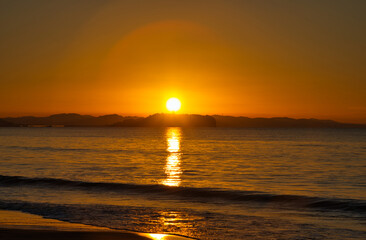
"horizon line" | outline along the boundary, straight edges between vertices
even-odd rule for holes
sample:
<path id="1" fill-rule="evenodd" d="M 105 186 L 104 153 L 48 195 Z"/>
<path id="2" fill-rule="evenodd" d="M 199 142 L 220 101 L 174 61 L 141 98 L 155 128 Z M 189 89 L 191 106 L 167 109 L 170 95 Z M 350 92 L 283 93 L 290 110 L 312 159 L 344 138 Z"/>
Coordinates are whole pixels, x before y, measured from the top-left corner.
<path id="1" fill-rule="evenodd" d="M 317 120 L 332 121 L 340 123 L 349 124 L 357 124 L 366 125 L 366 122 L 347 122 L 336 120 L 329 118 L 306 117 L 299 117 L 277 116 L 254 116 L 256 117 L 251 116 L 251 117 L 244 115 L 240 115 L 218 114 L 208 114 L 188 113 L 174 113 L 174 114 L 183 115 L 194 115 L 213 116 L 234 117 L 241 117 L 253 119 L 260 118 L 268 119 L 279 118 L 285 118 L 298 120 L 305 119 L 312 119 Z M 129 114 L 131 115 L 125 114 L 111 113 L 98 115 L 100 114 L 82 114 L 74 112 L 64 112 L 60 113 L 54 113 L 50 114 L 50 113 L 46 114 L 24 115 L 10 116 L 0 117 L 0 119 L 12 118 L 33 117 L 49 117 L 55 115 L 69 114 L 73 114 L 82 116 L 86 116 L 99 117 L 111 115 L 117 115 L 123 117 L 138 117 L 145 118 L 152 115 L 159 114 L 173 114 L 173 113 L 162 112 L 158 113 L 148 114 L 141 115 L 143 114 Z"/>

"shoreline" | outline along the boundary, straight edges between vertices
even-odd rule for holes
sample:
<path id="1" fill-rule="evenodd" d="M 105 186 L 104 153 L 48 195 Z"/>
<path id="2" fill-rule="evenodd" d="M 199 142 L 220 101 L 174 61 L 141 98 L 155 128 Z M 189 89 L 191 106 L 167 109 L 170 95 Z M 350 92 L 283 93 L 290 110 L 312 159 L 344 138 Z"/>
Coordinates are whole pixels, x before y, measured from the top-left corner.
<path id="1" fill-rule="evenodd" d="M 190 238 L 180 236 L 156 233 L 142 233 L 124 230 L 119 230 L 75 223 L 71 223 L 53 219 L 47 219 L 37 215 L 16 211 L 4 210 L 0 210 L 0 239 L 5 240 L 18 240 L 25 239 L 30 240 L 34 239 L 41 240 L 51 239 L 56 240 L 60 239 L 77 240 L 83 239 L 88 240 L 88 239 L 95 240 L 146 240 L 189 240 Z"/>

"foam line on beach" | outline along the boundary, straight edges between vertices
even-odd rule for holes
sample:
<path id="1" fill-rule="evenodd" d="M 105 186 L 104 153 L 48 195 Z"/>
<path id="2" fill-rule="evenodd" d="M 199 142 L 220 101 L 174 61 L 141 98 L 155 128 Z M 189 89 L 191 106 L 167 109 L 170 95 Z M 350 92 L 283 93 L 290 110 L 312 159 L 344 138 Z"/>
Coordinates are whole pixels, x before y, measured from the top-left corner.
<path id="1" fill-rule="evenodd" d="M 125 240 L 187 240 L 192 239 L 185 237 L 160 233 L 142 233 L 123 230 L 117 230 L 113 229 L 82 224 L 65 222 L 54 219 L 46 219 L 37 215 L 15 211 L 0 210 L 0 240 L 35 239 L 39 240 L 48 239 L 58 240 L 59 239 L 67 239 L 71 240 L 76 239 L 110 240 L 114 239 Z"/>

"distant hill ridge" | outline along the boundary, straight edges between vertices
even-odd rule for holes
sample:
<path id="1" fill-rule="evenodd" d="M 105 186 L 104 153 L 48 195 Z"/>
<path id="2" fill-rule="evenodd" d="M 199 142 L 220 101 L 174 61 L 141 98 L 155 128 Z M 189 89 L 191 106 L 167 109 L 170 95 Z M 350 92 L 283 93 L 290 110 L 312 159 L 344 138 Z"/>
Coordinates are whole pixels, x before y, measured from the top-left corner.
<path id="1" fill-rule="evenodd" d="M 246 128 L 366 128 L 366 124 L 356 124 L 342 123 L 331 120 L 307 119 L 296 119 L 284 117 L 266 118 L 258 118 L 238 117 L 217 115 L 207 116 L 192 114 L 155 114 L 145 117 L 122 116 L 115 114 L 99 116 L 97 117 L 89 115 L 82 115 L 74 113 L 63 113 L 61 114 L 56 114 L 45 117 L 23 116 L 25 117 L 10 117 L 0 119 L 0 127 L 16 127 L 23 126 L 27 127 L 38 126 L 93 127 L 109 126 L 114 127 L 167 127 L 171 126 L 188 127 L 223 127 Z"/>
<path id="2" fill-rule="evenodd" d="M 37 117 L 29 116 L 13 118 L 4 118 L 3 120 L 14 124 L 21 125 L 50 125 L 50 126 L 54 125 L 75 126 L 106 126 L 114 124 L 114 123 L 123 121 L 126 118 L 116 114 L 95 117 L 90 115 L 82 115 L 74 113 L 63 113 L 61 114 L 57 114 L 51 115 L 47 117 Z"/>
<path id="3" fill-rule="evenodd" d="M 12 123 L 8 121 L 1 119 L 0 120 L 0 127 L 15 127 L 18 125 L 13 123 Z"/>
<path id="4" fill-rule="evenodd" d="M 217 122 L 217 127 L 233 127 L 256 128 L 365 128 L 366 126 L 365 124 L 358 124 L 342 123 L 331 120 L 322 120 L 310 118 L 311 119 L 296 119 L 285 117 L 261 118 L 235 117 L 229 116 L 213 115 Z"/>
<path id="5" fill-rule="evenodd" d="M 117 123 L 113 126 L 130 127 L 216 127 L 216 119 L 211 116 L 206 116 L 194 114 L 155 114 L 149 116 L 145 118 L 135 119 L 127 119 L 123 122 Z"/>

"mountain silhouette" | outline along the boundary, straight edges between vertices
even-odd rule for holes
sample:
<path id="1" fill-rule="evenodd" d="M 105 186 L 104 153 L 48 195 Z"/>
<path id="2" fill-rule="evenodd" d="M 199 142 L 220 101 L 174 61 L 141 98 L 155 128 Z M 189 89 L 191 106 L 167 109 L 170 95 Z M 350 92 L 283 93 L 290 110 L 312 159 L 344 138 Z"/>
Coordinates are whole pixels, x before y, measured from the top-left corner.
<path id="1" fill-rule="evenodd" d="M 4 120 L 12 123 L 25 126 L 32 125 L 47 125 L 52 126 L 52 125 L 75 126 L 107 126 L 124 120 L 124 117 L 115 114 L 111 115 L 107 115 L 96 117 L 89 115 L 82 115 L 74 113 L 63 113 L 61 114 L 57 114 L 46 117 L 36 117 L 30 116 L 14 118 L 5 118 Z"/>
<path id="2" fill-rule="evenodd" d="M 362 124 L 357 124 L 341 123 L 331 120 L 307 119 L 296 119 L 284 117 L 266 118 L 258 118 L 238 117 L 215 115 L 213 117 L 216 119 L 217 127 L 230 127 L 253 128 L 365 128 L 366 125 Z"/>
<path id="3" fill-rule="evenodd" d="M 17 127 L 18 125 L 7 121 L 2 119 L 0 119 L 0 127 Z"/>
<path id="4" fill-rule="evenodd" d="M 115 124 L 114 126 L 129 127 L 216 127 L 216 120 L 211 116 L 205 116 L 193 114 L 155 114 L 149 116 L 145 118 L 133 119 L 127 119 L 120 123 Z"/>
<path id="5" fill-rule="evenodd" d="M 117 127 L 216 127 L 251 128 L 366 128 L 366 124 L 358 124 L 342 123 L 330 120 L 308 119 L 278 118 L 258 118 L 238 117 L 217 115 L 209 116 L 194 114 L 154 114 L 147 117 L 122 116 L 115 114 L 99 116 L 97 117 L 89 115 L 82 115 L 74 113 L 64 113 L 51 115 L 47 117 L 37 117 L 31 116 L 7 118 L 0 119 L 0 127 L 33 126 L 53 126 L 76 127 L 100 127 L 104 126 Z"/>

